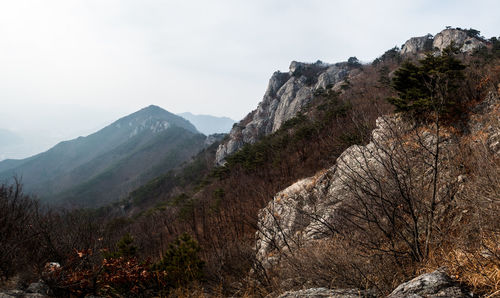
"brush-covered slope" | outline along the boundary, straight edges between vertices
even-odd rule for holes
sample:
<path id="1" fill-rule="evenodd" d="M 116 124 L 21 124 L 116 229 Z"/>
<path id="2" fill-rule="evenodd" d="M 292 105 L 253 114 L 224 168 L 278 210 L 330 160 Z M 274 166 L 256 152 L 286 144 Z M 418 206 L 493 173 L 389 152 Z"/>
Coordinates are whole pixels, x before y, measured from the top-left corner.
<path id="1" fill-rule="evenodd" d="M 122 118 L 91 135 L 60 143 L 47 151 L 24 160 L 13 161 L 7 160 L 0 163 L 0 167 L 5 169 L 0 175 L 0 179 L 8 179 L 14 176 L 21 177 L 26 190 L 39 196 L 43 201 L 86 206 L 100 205 L 114 201 L 134 187 L 180 164 L 202 148 L 205 138 L 190 122 L 156 106 L 151 106 Z"/>
<path id="2" fill-rule="evenodd" d="M 159 219 L 169 223 L 164 227 L 155 225 L 151 233 L 162 239 L 170 239 L 174 235 L 185 232 L 195 235 L 201 246 L 205 248 L 204 255 L 210 265 L 210 278 L 231 287 L 239 275 L 241 281 L 251 267 L 259 276 L 252 276 L 270 288 L 281 282 L 279 272 L 275 275 L 261 267 L 267 263 L 273 265 L 272 256 L 284 258 L 289 257 L 286 250 L 299 250 L 303 242 L 328 231 L 316 230 L 317 226 L 311 225 L 307 230 L 300 225 L 315 221 L 324 222 L 328 229 L 330 211 L 335 202 L 335 198 L 324 199 L 324 190 L 333 191 L 328 184 L 338 168 L 338 158 L 352 151 L 352 145 L 367 145 L 371 139 L 370 132 L 376 128 L 376 119 L 395 110 L 386 99 L 398 96 L 392 86 L 393 74 L 408 60 L 418 64 L 417 59 L 432 51 L 438 57 L 439 48 L 445 44 L 440 42 L 438 49 L 419 48 L 414 52 L 404 52 L 397 48 L 390 49 L 371 63 L 360 65 L 356 60 L 335 64 L 293 62 L 288 73 L 276 72 L 271 79 L 263 100 L 246 118 L 234 126 L 229 136 L 224 139 L 215 154 L 214 148 L 195 158 L 195 162 L 152 181 L 136 190 L 121 206 L 127 215 L 139 219 L 131 225 L 137 227 L 145 222 L 157 223 Z M 468 49 L 469 39 L 460 40 L 463 30 L 448 29 L 433 37 L 425 37 L 432 40 L 441 40 L 458 45 L 462 52 L 457 55 L 466 66 L 460 97 L 468 100 L 462 117 L 483 117 L 475 112 L 470 112 L 469 108 L 485 98 L 487 92 L 499 82 L 498 72 L 499 43 L 495 37 L 488 40 L 473 35 L 471 42 L 480 41 L 480 46 Z M 298 181 L 308 191 L 315 191 L 314 196 L 307 194 L 310 199 L 320 198 L 318 202 L 291 200 L 276 194 Z M 285 236 L 294 243 L 282 244 L 280 228 L 288 223 L 292 225 Z M 279 208 L 264 218 L 260 213 L 266 205 Z M 319 241 L 315 253 L 334 249 Z M 404 280 L 400 275 L 391 275 L 384 287 L 392 282 Z M 308 264 L 315 264 L 308 278 L 312 280 L 320 265 L 312 262 Z M 456 123 L 460 130 L 471 123 L 463 119 Z M 362 278 L 351 274 L 353 283 L 361 285 Z M 299 268 L 296 274 L 307 273 L 301 267 L 287 268 L 281 272 Z M 265 237 L 277 241 L 268 245 L 263 241 Z M 344 258 L 339 250 L 329 256 Z M 275 195 L 284 205 L 270 201 Z M 255 231 L 263 233 L 257 235 L 261 241 L 255 244 Z M 348 280 L 339 279 L 339 284 L 350 285 Z M 323 181 L 329 187 L 313 187 Z M 334 276 L 330 270 L 321 278 Z M 149 239 L 141 244 L 153 246 Z M 429 186 L 428 181 L 415 180 Z M 252 248 L 260 249 L 257 256 Z M 410 40 L 404 46 L 408 46 L 414 41 Z"/>

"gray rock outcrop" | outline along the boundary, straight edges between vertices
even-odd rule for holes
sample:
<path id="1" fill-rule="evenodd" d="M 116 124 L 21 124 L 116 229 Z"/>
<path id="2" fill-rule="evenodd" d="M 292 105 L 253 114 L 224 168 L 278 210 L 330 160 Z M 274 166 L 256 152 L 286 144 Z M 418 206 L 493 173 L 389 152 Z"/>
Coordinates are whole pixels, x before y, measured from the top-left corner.
<path id="1" fill-rule="evenodd" d="M 208 147 L 215 143 L 223 140 L 226 135 L 226 134 L 221 133 L 219 134 L 212 134 L 207 136 L 204 142 L 205 147 Z"/>
<path id="2" fill-rule="evenodd" d="M 415 144 L 415 141 L 427 143 L 430 149 L 437 138 L 430 132 L 418 136 L 419 140 L 406 138 L 410 132 L 406 124 L 398 115 L 377 118 L 377 127 L 372 133 L 371 142 L 364 146 L 352 145 L 340 155 L 335 165 L 318 173 L 314 176 L 302 179 L 276 194 L 266 207 L 260 210 L 258 217 L 258 231 L 256 235 L 256 258 L 266 269 L 278 264 L 281 258 L 300 248 L 315 244 L 315 240 L 331 236 L 331 223 L 335 221 L 338 209 L 356 198 L 356 192 L 352 191 L 353 179 L 362 186 L 369 189 L 371 183 L 379 183 L 378 176 L 383 178 L 387 192 L 392 186 L 386 177 L 390 177 L 387 171 L 389 159 L 393 163 L 393 158 L 388 159 L 387 152 L 397 152 L 397 146 L 404 146 L 405 154 L 409 150 L 424 150 L 420 148 L 413 149 L 405 144 Z M 500 120 L 498 116 L 500 109 L 500 101 L 497 92 L 491 92 L 483 102 L 474 109 L 467 125 L 474 142 L 483 142 L 493 154 L 500 154 Z M 453 154 L 452 150 L 459 140 L 445 137 L 442 133 L 440 143 L 440 151 L 446 163 L 446 157 Z M 457 181 L 457 185 L 463 182 L 462 172 L 444 172 L 440 174 L 442 181 Z M 428 169 L 423 165 L 421 169 L 412 168 L 419 182 L 429 178 Z M 406 136 L 398 143 L 394 142 L 395 136 Z M 416 161 L 410 164 L 423 164 Z M 414 154 L 415 158 L 422 155 Z M 444 187 L 441 191 L 446 192 Z"/>
<path id="3" fill-rule="evenodd" d="M 263 98 L 258 107 L 233 127 L 227 140 L 219 146 L 216 155 L 216 165 L 223 165 L 227 156 L 235 152 L 245 144 L 252 144 L 261 138 L 278 130 L 284 122 L 294 117 L 305 106 L 312 100 L 314 92 L 319 89 L 339 89 L 346 78 L 355 75 L 356 66 L 348 63 L 327 64 L 320 61 L 313 63 L 304 63 L 292 61 L 288 72 L 275 72 L 271 78 Z M 438 33 L 434 37 L 430 34 L 420 37 L 411 38 L 403 45 L 400 53 L 404 56 L 416 56 L 420 58 L 428 51 L 440 51 L 452 43 L 459 47 L 460 51 L 469 53 L 486 44 L 484 40 L 477 36 L 472 35 L 466 30 L 449 28 Z"/>
<path id="4" fill-rule="evenodd" d="M 387 298 L 428 298 L 435 297 L 464 298 L 473 297 L 473 295 L 457 282 L 448 276 L 443 269 L 439 269 L 433 272 L 423 274 L 413 279 L 398 286 Z M 373 292 L 356 289 L 338 289 L 316 288 L 303 289 L 305 290 L 289 291 L 282 294 L 277 298 L 301 298 L 305 297 L 326 298 L 344 298 L 367 297 L 377 297 Z"/>
<path id="5" fill-rule="evenodd" d="M 346 182 L 345 173 L 359 168 L 362 162 L 373 167 L 374 172 L 381 166 L 377 160 L 378 144 L 385 142 L 387 138 L 388 126 L 398 126 L 400 122 L 399 117 L 386 117 L 377 119 L 377 127 L 372 133 L 373 141 L 365 146 L 351 146 L 341 154 L 335 165 L 328 169 L 321 171 L 314 176 L 300 180 L 276 194 L 271 202 L 258 213 L 258 231 L 256 235 L 256 258 L 266 268 L 278 262 L 280 258 L 293 250 L 311 243 L 317 239 L 321 239 L 329 235 L 328 224 L 335 216 L 337 209 L 345 200 L 349 200 L 352 195 Z"/>
<path id="6" fill-rule="evenodd" d="M 433 37 L 431 34 L 419 37 L 414 37 L 405 42 L 401 49 L 401 54 L 406 56 L 411 55 L 415 55 L 418 57 L 422 57 L 425 52 L 434 51 L 439 52 L 453 43 L 462 53 L 470 53 L 477 49 L 486 45 L 485 41 L 481 38 L 470 34 L 465 30 L 459 29 L 449 28 L 440 32 Z"/>
<path id="7" fill-rule="evenodd" d="M 409 297 L 413 298 L 436 297 L 449 297 L 460 298 L 473 297 L 470 293 L 460 286 L 457 282 L 452 279 L 442 270 L 436 270 L 434 272 L 423 274 L 413 279 L 398 286 L 387 298 L 405 298 Z"/>
<path id="8" fill-rule="evenodd" d="M 369 292 L 356 289 L 335 289 L 335 290 L 324 288 L 311 288 L 303 290 L 295 291 L 289 291 L 282 294 L 277 298 L 307 298 L 305 297 L 312 298 L 346 298 L 373 297 L 377 297 Z"/>
<path id="9" fill-rule="evenodd" d="M 419 37 L 414 37 L 405 42 L 401 49 L 401 54 L 404 55 L 411 54 L 415 54 L 424 51 L 428 51 L 432 49 L 433 40 L 433 36 L 431 34 L 427 34 L 427 35 Z"/>
<path id="10" fill-rule="evenodd" d="M 471 52 L 479 47 L 484 46 L 484 42 L 478 38 L 473 36 L 469 36 L 464 30 L 454 29 L 445 29 L 439 33 L 434 37 L 433 44 L 433 48 L 437 48 L 440 51 L 452 44 L 452 43 L 459 48 L 461 52 Z"/>
<path id="11" fill-rule="evenodd" d="M 320 61 L 313 63 L 304 63 L 293 61 L 290 66 L 289 71 L 285 73 L 277 71 L 272 75 L 262 101 L 259 103 L 258 107 L 232 128 L 228 140 L 219 146 L 216 156 L 216 163 L 220 165 L 224 164 L 226 157 L 240 149 L 243 145 L 248 143 L 252 144 L 262 137 L 272 133 L 278 130 L 284 122 L 292 118 L 306 105 L 312 100 L 314 91 L 319 89 L 338 88 L 354 67 L 346 63 L 338 63 L 334 65 L 327 64 Z"/>

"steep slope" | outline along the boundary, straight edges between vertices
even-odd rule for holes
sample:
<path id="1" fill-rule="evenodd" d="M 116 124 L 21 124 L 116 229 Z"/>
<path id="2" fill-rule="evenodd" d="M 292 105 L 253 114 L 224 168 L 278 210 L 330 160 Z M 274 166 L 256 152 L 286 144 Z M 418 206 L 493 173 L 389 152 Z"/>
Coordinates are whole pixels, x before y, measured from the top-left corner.
<path id="1" fill-rule="evenodd" d="M 186 120 L 168 112 L 156 106 L 150 106 L 139 111 L 120 119 L 99 131 L 86 137 L 82 137 L 69 141 L 62 142 L 46 152 L 37 155 L 24 160 L 13 162 L 21 165 L 12 168 L 12 162 L 7 160 L 1 163 L 11 168 L 0 173 L 0 178 L 8 179 L 15 175 L 21 177 L 27 191 L 35 193 L 45 201 L 51 201 L 56 198 L 60 201 L 64 201 L 65 193 L 75 202 L 90 198 L 84 193 L 91 193 L 93 198 L 92 202 L 101 204 L 115 200 L 129 189 L 123 184 L 133 186 L 143 182 L 150 178 L 179 164 L 202 148 L 205 137 L 197 132 L 196 128 Z M 85 185 L 86 192 L 79 192 L 81 196 L 71 189 L 79 185 Z M 109 179 L 96 178 L 103 175 Z M 101 186 L 106 182 L 106 187 Z"/>
<path id="2" fill-rule="evenodd" d="M 355 70 L 359 68 L 360 64 L 356 60 L 352 60 L 351 63 L 345 62 L 331 65 L 318 61 L 315 63 L 304 63 L 293 61 L 290 66 L 289 72 L 283 73 L 278 71 L 273 74 L 270 80 L 262 101 L 259 103 L 258 107 L 232 128 L 227 141 L 220 145 L 217 152 L 216 163 L 220 165 L 224 164 L 225 158 L 235 152 L 246 144 L 251 144 L 256 142 L 257 140 L 278 130 L 284 122 L 294 117 L 299 111 L 310 103 L 315 91 L 333 88 L 338 91 L 345 79 L 357 73 Z"/>
<path id="3" fill-rule="evenodd" d="M 187 112 L 179 114 L 178 115 L 189 121 L 203 134 L 208 135 L 219 133 L 228 133 L 231 129 L 235 121 L 227 117 L 217 117 L 209 115 L 195 115 L 191 113 Z"/>

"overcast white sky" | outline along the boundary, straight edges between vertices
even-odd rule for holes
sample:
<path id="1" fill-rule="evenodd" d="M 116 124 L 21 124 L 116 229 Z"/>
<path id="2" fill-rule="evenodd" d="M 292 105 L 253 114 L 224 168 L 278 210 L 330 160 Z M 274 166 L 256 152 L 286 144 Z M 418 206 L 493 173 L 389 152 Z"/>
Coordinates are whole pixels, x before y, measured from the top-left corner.
<path id="1" fill-rule="evenodd" d="M 33 131 L 62 138 L 90 132 L 118 118 L 153 103 L 175 113 L 186 112 L 230 117 L 238 120 L 255 108 L 264 93 L 269 78 L 275 70 L 286 71 L 291 60 L 337 62 L 354 55 L 363 61 L 370 61 L 395 45 L 399 46 L 411 37 L 440 32 L 446 25 L 479 29 L 485 37 L 500 36 L 500 0 L 452 1 L 416 1 L 394 0 L 381 1 L 331 0 L 201 0 L 197 1 L 109 0 L 0 0 L 0 127 L 14 131 Z"/>

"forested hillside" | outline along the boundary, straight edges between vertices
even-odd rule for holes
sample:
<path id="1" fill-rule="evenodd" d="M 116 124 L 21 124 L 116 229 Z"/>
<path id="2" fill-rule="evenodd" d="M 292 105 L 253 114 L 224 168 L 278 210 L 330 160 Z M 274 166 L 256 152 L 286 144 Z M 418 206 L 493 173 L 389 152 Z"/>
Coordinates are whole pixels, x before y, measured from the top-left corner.
<path id="1" fill-rule="evenodd" d="M 92 207 L 105 205 L 126 196 L 129 191 L 152 178 L 168 171 L 184 162 L 203 148 L 206 137 L 198 132 L 194 126 L 186 120 L 155 106 L 151 106 L 120 119 L 99 131 L 91 135 L 60 143 L 47 151 L 23 160 L 7 160 L 0 162 L 0 179 L 6 181 L 16 176 L 22 182 L 26 192 L 35 194 L 42 201 L 72 207 Z"/>

